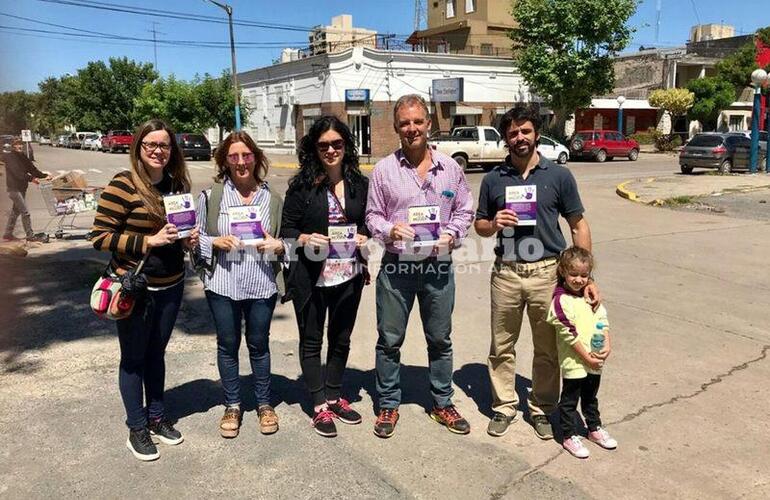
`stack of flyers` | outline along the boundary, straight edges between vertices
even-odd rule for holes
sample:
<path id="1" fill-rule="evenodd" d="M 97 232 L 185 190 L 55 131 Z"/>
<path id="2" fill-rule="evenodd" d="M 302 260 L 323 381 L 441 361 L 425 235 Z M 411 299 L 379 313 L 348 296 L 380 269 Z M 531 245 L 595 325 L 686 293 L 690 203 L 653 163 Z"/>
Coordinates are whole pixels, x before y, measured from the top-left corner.
<path id="1" fill-rule="evenodd" d="M 188 237 L 196 224 L 196 214 L 193 195 L 189 193 L 173 195 L 164 196 L 163 199 L 168 223 L 174 224 L 178 230 L 178 237 L 183 238 Z"/>
<path id="2" fill-rule="evenodd" d="M 230 229 L 230 234 L 239 238 L 246 245 L 253 245 L 264 240 L 265 236 L 262 225 L 258 206 L 237 206 L 233 207 L 228 207 L 228 213 Z"/>
<path id="3" fill-rule="evenodd" d="M 438 205 L 427 205 L 423 206 L 413 206 L 408 208 L 408 222 L 415 231 L 415 235 L 414 240 L 410 243 L 412 247 L 434 246 L 439 238 L 440 230 L 440 213 Z"/>
<path id="4" fill-rule="evenodd" d="M 330 225 L 328 229 L 328 235 L 330 239 L 328 259 L 341 260 L 355 260 L 356 245 L 355 238 L 357 230 L 356 225 Z"/>
<path id="5" fill-rule="evenodd" d="M 513 211 L 517 214 L 519 226 L 532 226 L 536 225 L 537 211 L 537 187 L 534 185 L 526 185 L 522 186 L 507 186 L 505 194 L 505 208 Z"/>

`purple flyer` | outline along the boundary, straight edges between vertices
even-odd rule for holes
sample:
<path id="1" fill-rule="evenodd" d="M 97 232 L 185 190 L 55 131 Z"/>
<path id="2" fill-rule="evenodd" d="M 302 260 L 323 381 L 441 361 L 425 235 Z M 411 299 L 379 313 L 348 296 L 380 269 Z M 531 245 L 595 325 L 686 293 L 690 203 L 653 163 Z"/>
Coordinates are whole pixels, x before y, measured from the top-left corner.
<path id="1" fill-rule="evenodd" d="M 357 230 L 356 225 L 330 225 L 328 229 L 328 235 L 330 239 L 328 259 L 341 260 L 354 260 L 356 256 L 356 248 L 355 237 Z"/>
<path id="2" fill-rule="evenodd" d="M 531 226 L 536 225 L 537 213 L 537 186 L 533 185 L 525 185 L 521 186 L 507 186 L 505 194 L 505 208 L 513 211 L 517 214 L 520 226 Z"/>
<path id="3" fill-rule="evenodd" d="M 163 198 L 168 223 L 174 224 L 177 228 L 179 232 L 177 237 L 182 238 L 188 237 L 191 231 L 196 225 L 196 215 L 194 202 L 192 194 L 186 193 L 187 194 L 170 195 Z"/>
<path id="4" fill-rule="evenodd" d="M 262 225 L 258 206 L 237 206 L 228 208 L 228 213 L 230 229 L 230 234 L 237 237 L 242 240 L 245 245 L 252 245 L 265 239 L 265 234 Z"/>
<path id="5" fill-rule="evenodd" d="M 415 236 L 411 246 L 415 247 L 428 246 L 433 246 L 439 238 L 440 230 L 440 213 L 438 205 L 427 205 L 425 206 L 417 206 L 409 207 L 408 212 L 408 222 L 415 231 Z"/>

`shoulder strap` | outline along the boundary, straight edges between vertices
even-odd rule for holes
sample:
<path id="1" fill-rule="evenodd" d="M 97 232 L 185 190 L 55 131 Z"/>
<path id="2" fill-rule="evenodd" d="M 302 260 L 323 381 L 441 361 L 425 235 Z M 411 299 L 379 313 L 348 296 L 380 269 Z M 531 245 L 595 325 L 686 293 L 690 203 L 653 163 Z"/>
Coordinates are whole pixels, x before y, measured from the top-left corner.
<path id="1" fill-rule="evenodd" d="M 206 196 L 207 219 L 206 222 L 206 233 L 210 236 L 219 236 L 218 229 L 218 223 L 219 213 L 223 196 L 224 186 L 222 183 L 214 183 L 211 189 L 211 194 Z"/>

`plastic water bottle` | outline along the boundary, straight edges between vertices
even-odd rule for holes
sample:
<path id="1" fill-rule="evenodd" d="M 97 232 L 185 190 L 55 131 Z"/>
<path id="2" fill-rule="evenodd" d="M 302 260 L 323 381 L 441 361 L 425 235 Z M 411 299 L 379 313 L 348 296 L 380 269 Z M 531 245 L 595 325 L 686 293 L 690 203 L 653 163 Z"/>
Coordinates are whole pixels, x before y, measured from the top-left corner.
<path id="1" fill-rule="evenodd" d="M 603 332 L 607 325 L 599 321 L 596 325 L 596 332 L 592 335 L 591 342 L 591 352 L 597 352 L 601 351 L 604 347 L 605 343 L 605 336 Z"/>

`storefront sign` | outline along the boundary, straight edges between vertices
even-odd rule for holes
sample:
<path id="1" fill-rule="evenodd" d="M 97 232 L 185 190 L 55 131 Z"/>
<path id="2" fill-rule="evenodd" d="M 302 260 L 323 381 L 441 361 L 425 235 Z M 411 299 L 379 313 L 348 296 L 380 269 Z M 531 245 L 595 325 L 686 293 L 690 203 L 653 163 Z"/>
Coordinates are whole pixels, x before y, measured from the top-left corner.
<path id="1" fill-rule="evenodd" d="M 432 80 L 432 102 L 456 102 L 464 100 L 463 90 L 464 90 L 464 78 L 450 78 L 448 79 L 442 79 Z"/>
<path id="2" fill-rule="evenodd" d="M 345 89 L 345 102 L 368 103 L 370 98 L 370 89 Z"/>

